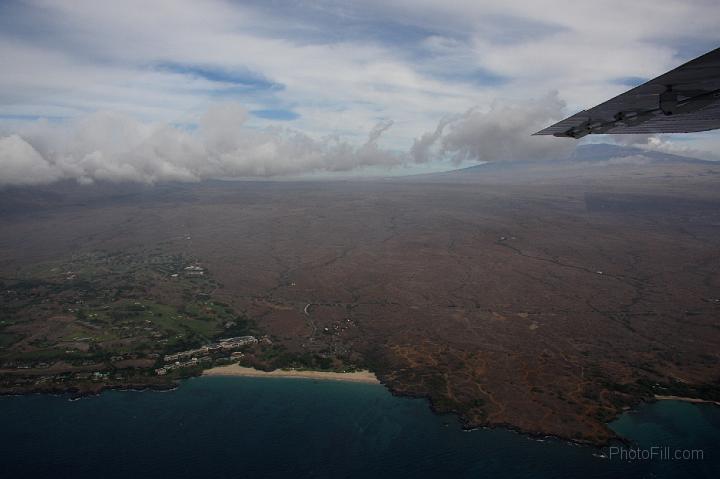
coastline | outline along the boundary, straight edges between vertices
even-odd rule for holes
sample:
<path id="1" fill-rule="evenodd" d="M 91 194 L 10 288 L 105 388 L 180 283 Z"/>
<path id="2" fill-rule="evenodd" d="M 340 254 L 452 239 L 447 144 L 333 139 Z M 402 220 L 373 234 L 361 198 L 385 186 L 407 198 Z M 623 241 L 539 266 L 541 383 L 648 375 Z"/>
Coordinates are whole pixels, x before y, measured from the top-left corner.
<path id="1" fill-rule="evenodd" d="M 237 364 L 232 364 L 228 365 L 214 367 L 203 371 L 202 376 L 224 376 L 247 377 L 266 377 L 289 378 L 344 381 L 351 382 L 358 382 L 376 384 L 380 383 L 375 374 L 367 370 L 343 373 L 339 372 L 325 371 L 299 370 L 286 370 L 278 369 L 271 371 L 264 371 L 248 367 L 243 367 Z"/>
<path id="2" fill-rule="evenodd" d="M 720 401 L 707 400 L 696 398 L 668 395 L 656 395 L 653 397 L 657 400 L 674 400 L 695 403 L 707 403 L 716 405 L 720 407 Z"/>

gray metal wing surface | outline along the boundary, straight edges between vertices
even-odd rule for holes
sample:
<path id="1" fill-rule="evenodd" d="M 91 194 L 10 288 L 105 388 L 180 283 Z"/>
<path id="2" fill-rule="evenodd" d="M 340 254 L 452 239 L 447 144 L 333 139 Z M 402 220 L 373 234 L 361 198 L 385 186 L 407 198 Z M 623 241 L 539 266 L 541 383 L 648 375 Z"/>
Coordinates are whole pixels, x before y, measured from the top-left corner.
<path id="1" fill-rule="evenodd" d="M 588 110 L 584 110 L 538 132 L 534 135 L 551 135 L 562 137 L 580 138 L 588 134 L 637 134 L 698 132 L 720 128 L 720 47 Z"/>

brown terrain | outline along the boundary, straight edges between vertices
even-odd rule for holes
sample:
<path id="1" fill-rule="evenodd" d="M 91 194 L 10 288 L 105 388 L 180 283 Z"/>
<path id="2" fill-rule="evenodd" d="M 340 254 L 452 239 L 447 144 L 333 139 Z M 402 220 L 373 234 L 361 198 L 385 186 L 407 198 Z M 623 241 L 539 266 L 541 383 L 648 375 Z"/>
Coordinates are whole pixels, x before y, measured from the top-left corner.
<path id="1" fill-rule="evenodd" d="M 225 309 L 211 312 L 209 302 L 198 303 L 215 318 L 237 316 L 289 357 L 314 357 L 333 362 L 329 367 L 369 367 L 393 393 L 428 397 L 436 411 L 457 413 L 467 426 L 507 426 L 529 433 L 601 444 L 613 437 L 606 423 L 624 410 L 658 394 L 720 400 L 720 164 L 670 160 L 647 163 L 579 162 L 490 164 L 452 173 L 392 179 L 309 182 L 208 182 L 192 185 L 158 185 L 153 187 L 60 185 L 0 191 L 0 280 L 4 282 L 1 363 L 5 392 L 52 389 L 54 371 L 76 373 L 112 367 L 110 376 L 151 367 L 161 353 L 181 349 L 172 325 L 146 320 L 145 333 L 120 334 L 127 325 L 96 334 L 91 330 L 123 318 L 117 315 L 93 323 L 82 313 L 86 289 L 61 286 L 83 278 L 94 285 L 96 307 L 105 296 L 112 305 L 131 298 L 153 318 L 168 318 L 199 294 L 208 294 Z M 150 269 L 144 280 L 132 275 L 133 297 L 120 295 L 117 283 L 124 275 L 102 256 L 119 252 L 138 258 L 176 258 L 176 269 L 190 263 L 202 265 L 210 279 L 173 285 L 168 270 Z M 230 322 L 202 323 L 190 313 L 177 319 L 192 340 L 216 338 Z M 243 364 L 269 368 L 281 365 L 267 350 L 248 352 Z M 140 372 L 130 382 L 156 384 L 160 378 Z M 85 361 L 63 362 L 65 351 L 84 357 Z M 65 271 L 79 262 L 92 267 L 83 271 Z"/>

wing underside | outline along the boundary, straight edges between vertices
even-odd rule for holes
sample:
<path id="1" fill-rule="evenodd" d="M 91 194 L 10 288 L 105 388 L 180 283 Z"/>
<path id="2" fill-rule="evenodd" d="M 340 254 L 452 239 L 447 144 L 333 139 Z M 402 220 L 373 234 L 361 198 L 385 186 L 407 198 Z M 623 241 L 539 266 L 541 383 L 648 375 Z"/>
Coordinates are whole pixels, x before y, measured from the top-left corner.
<path id="1" fill-rule="evenodd" d="M 588 110 L 584 110 L 534 134 L 551 136 L 579 138 L 588 134 L 628 134 L 683 133 L 703 131 L 720 128 L 720 47 L 662 75 Z"/>

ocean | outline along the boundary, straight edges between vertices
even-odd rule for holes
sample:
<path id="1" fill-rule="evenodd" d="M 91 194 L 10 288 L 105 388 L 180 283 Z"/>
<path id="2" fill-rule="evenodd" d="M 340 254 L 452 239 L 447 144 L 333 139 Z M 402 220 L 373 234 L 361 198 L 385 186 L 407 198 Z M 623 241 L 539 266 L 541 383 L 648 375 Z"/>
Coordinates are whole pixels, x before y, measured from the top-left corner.
<path id="1" fill-rule="evenodd" d="M 656 445 L 660 451 L 701 450 L 703 458 L 683 459 L 609 457 L 609 450 L 575 445 L 553 439 L 536 440 L 505 429 L 462 430 L 455 416 L 433 414 L 426 400 L 394 397 L 381 385 L 296 379 L 221 377 L 200 377 L 185 381 L 177 390 L 165 392 L 107 391 L 103 395 L 72 401 L 63 396 L 33 395 L 0 398 L 0 416 L 2 420 L 0 478 L 50 477 L 71 478 L 197 478 L 300 477 L 333 478 L 435 477 L 502 478 L 528 477 L 641 478 L 720 477 L 720 407 L 667 400 L 646 405 L 617 419 L 611 427 L 634 442 L 632 447 L 647 450 Z"/>

